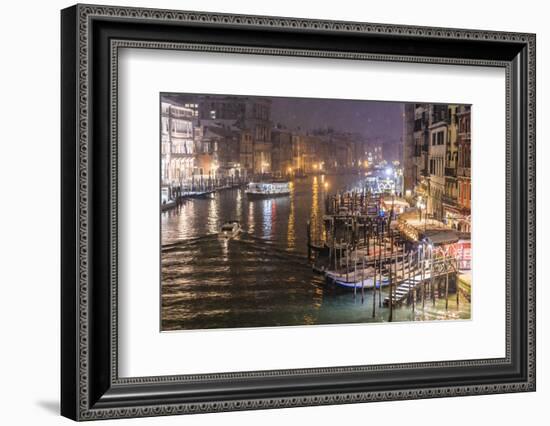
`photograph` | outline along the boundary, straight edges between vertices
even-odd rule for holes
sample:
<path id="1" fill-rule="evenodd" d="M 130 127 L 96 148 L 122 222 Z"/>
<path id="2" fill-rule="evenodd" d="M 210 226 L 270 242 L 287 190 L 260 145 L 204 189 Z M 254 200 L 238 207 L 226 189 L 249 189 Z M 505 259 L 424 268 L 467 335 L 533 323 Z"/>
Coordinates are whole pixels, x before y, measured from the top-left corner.
<path id="1" fill-rule="evenodd" d="M 422 321 L 465 320 L 471 319 L 471 210 L 470 133 L 471 105 L 306 98 L 243 96 L 225 94 L 160 93 L 160 181 L 161 331 Z"/>

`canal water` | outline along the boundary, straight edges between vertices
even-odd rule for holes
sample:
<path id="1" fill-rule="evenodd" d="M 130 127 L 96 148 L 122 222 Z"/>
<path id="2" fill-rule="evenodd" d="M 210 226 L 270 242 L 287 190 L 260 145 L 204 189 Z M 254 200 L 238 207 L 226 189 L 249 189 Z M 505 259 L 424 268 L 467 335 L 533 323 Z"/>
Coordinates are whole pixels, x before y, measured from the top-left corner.
<path id="1" fill-rule="evenodd" d="M 208 199 L 188 199 L 179 206 L 161 214 L 162 259 L 162 331 L 174 330 L 357 323 L 387 321 L 389 310 L 379 306 L 377 297 L 374 318 L 372 291 L 354 293 L 338 291 L 326 284 L 323 277 L 313 272 L 307 261 L 307 235 L 306 222 L 310 220 L 314 239 L 323 239 L 322 220 L 325 196 L 336 191 L 362 187 L 362 177 L 358 175 L 310 176 L 291 183 L 291 196 L 260 200 L 248 200 L 243 189 L 231 189 L 218 192 Z M 423 312 L 417 308 L 414 316 L 411 307 L 394 308 L 394 321 L 462 319 L 471 317 L 469 301 L 461 297 L 457 310 L 456 295 L 450 298 L 448 311 L 444 306 L 444 300 L 438 301 L 435 307 L 428 301 Z M 217 234 L 222 223 L 228 220 L 239 220 L 243 230 L 239 236 L 230 240 L 219 239 Z"/>

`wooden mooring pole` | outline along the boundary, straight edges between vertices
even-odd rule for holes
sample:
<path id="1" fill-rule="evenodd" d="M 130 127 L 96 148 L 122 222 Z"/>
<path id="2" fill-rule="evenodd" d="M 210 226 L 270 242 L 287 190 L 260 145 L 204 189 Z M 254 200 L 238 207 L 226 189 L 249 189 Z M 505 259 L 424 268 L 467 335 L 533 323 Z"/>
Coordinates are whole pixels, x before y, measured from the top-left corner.
<path id="1" fill-rule="evenodd" d="M 369 254 L 369 240 L 370 226 L 367 233 L 367 225 L 368 221 L 365 220 L 363 224 L 363 234 L 364 244 L 366 245 L 367 255 Z"/>
<path id="2" fill-rule="evenodd" d="M 365 272 L 365 257 L 363 254 L 362 258 L 361 277 L 361 294 L 362 298 L 361 299 L 362 305 L 364 302 L 364 290 Z"/>
<path id="3" fill-rule="evenodd" d="M 377 272 L 376 255 L 374 258 L 374 271 L 373 290 L 373 310 L 372 317 L 375 318 L 376 310 L 376 294 L 377 288 L 376 290 L 377 280 Z M 379 292 L 382 291 L 380 287 Z"/>
<path id="4" fill-rule="evenodd" d="M 405 279 L 405 245 L 403 242 L 402 246 L 401 261 L 401 276 L 403 282 Z"/>
<path id="5" fill-rule="evenodd" d="M 389 317 L 388 321 L 391 322 L 393 321 L 393 281 L 392 273 L 393 265 L 392 266 L 393 258 L 393 233 L 392 235 L 390 231 L 390 244 L 389 277 L 389 302 L 390 304 Z M 388 224 L 388 228 L 389 230 L 389 226 Z"/>
<path id="6" fill-rule="evenodd" d="M 339 262 L 338 266 L 340 270 L 341 269 L 343 265 L 343 259 L 342 261 L 343 253 L 343 240 L 344 239 L 340 238 L 339 251 Z"/>
<path id="7" fill-rule="evenodd" d="M 457 312 L 459 309 L 459 291 L 460 293 L 459 284 L 460 284 L 459 277 L 459 261 L 457 258 L 456 265 L 455 280 L 456 294 Z"/>
<path id="8" fill-rule="evenodd" d="M 408 262 L 407 275 L 408 291 L 408 296 L 409 304 L 411 303 L 411 299 L 412 293 L 411 288 L 412 284 L 411 279 L 412 256 L 412 251 L 411 249 L 408 253 Z M 405 280 L 405 276 L 404 275 L 403 280 Z"/>
<path id="9" fill-rule="evenodd" d="M 354 268 L 354 299 L 356 295 L 356 291 L 357 273 L 357 250 L 355 251 Z"/>
<path id="10" fill-rule="evenodd" d="M 435 307 L 436 302 L 435 301 L 435 291 L 434 282 L 433 271 L 434 261 L 433 248 L 431 248 L 430 251 L 430 289 L 432 301 L 432 305 Z"/>
<path id="11" fill-rule="evenodd" d="M 382 259 L 381 255 L 382 251 L 382 244 L 381 240 L 380 227 L 378 222 L 377 225 L 377 239 L 379 251 L 378 256 L 379 281 L 379 307 L 380 309 L 382 305 L 381 303 L 382 283 L 383 279 L 382 272 Z"/>
<path id="12" fill-rule="evenodd" d="M 445 298 L 446 302 L 445 305 L 445 309 L 448 310 L 448 305 L 449 299 L 448 301 L 449 291 L 449 282 L 448 265 L 446 261 L 445 264 L 446 273 L 445 278 Z"/>
<path id="13" fill-rule="evenodd" d="M 307 221 L 307 238 L 308 256 L 308 262 L 311 261 L 311 225 L 310 221 Z"/>
<path id="14" fill-rule="evenodd" d="M 350 283 L 349 282 L 349 248 L 350 246 L 347 242 L 346 244 L 346 254 L 345 252 L 346 258 L 346 282 Z"/>
<path id="15" fill-rule="evenodd" d="M 426 283 L 425 278 L 425 249 L 423 244 L 422 248 L 422 252 L 421 256 L 422 260 L 421 273 L 421 286 L 422 310 L 424 314 L 425 306 L 425 295 L 426 291 L 425 287 Z"/>

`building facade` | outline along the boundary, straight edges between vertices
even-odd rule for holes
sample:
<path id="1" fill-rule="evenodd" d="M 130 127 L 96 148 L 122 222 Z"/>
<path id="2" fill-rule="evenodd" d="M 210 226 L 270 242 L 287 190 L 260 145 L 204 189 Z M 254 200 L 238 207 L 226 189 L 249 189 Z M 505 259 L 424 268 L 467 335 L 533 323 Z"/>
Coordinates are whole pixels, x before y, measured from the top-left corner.
<path id="1" fill-rule="evenodd" d="M 445 168 L 448 122 L 448 114 L 447 105 L 432 105 L 430 109 L 429 139 L 430 141 L 428 151 L 428 193 L 427 214 L 438 220 L 443 220 L 443 196 L 445 192 Z"/>
<path id="2" fill-rule="evenodd" d="M 445 192 L 443 196 L 443 221 L 453 228 L 458 228 L 458 218 L 462 215 L 458 206 L 458 182 L 457 177 L 458 155 L 458 106 L 454 105 L 449 105 L 449 119 L 447 136 L 445 166 Z"/>
<path id="3" fill-rule="evenodd" d="M 272 150 L 271 160 L 273 173 L 280 176 L 291 176 L 293 171 L 293 157 L 292 134 L 290 130 L 278 126 L 272 130 L 271 138 Z"/>
<path id="4" fill-rule="evenodd" d="M 470 232 L 470 209 L 471 189 L 470 166 L 470 107 L 466 105 L 426 104 L 407 104 L 404 108 L 403 120 L 404 168 L 405 191 L 410 191 L 409 194 L 416 197 L 416 205 L 428 216 L 438 220 L 455 229 L 466 232 Z"/>
<path id="5" fill-rule="evenodd" d="M 161 102 L 161 181 L 163 185 L 172 186 L 180 186 L 192 179 L 193 170 L 195 165 L 194 124 L 193 110 L 168 102 Z"/>
<path id="6" fill-rule="evenodd" d="M 232 122 L 238 129 L 248 131 L 252 141 L 252 167 L 246 169 L 249 174 L 262 174 L 271 172 L 271 102 L 268 98 L 240 96 L 218 96 L 199 95 L 188 97 L 187 105 L 197 105 L 194 109 L 199 122 L 207 120 L 215 122 Z M 244 142 L 245 148 L 249 147 L 246 140 Z M 250 160 L 246 153 L 244 160 Z"/>
<path id="7" fill-rule="evenodd" d="M 415 160 L 415 141 L 414 134 L 415 112 L 415 104 L 411 103 L 405 103 L 403 111 L 403 135 L 402 139 L 403 145 L 403 156 L 402 160 L 403 168 L 403 176 L 404 180 L 403 185 L 405 194 L 409 194 L 409 196 L 413 194 L 417 180 L 417 174 Z"/>
<path id="8" fill-rule="evenodd" d="M 462 212 L 461 216 L 458 220 L 458 229 L 467 232 L 471 232 L 470 210 L 471 208 L 471 106 L 461 106 L 458 111 L 457 115 L 458 119 L 458 163 L 457 168 L 458 198 L 458 206 Z"/>
<path id="9" fill-rule="evenodd" d="M 254 172 L 253 151 L 253 143 L 252 134 L 249 129 L 241 129 L 240 136 L 240 165 L 242 169 L 244 174 L 243 176 L 252 176 Z"/>
<path id="10" fill-rule="evenodd" d="M 271 163 L 271 132 L 272 124 L 270 118 L 271 103 L 269 99 L 257 98 L 251 98 L 254 100 L 246 103 L 246 111 L 244 123 L 245 127 L 251 130 L 253 141 L 253 148 L 254 165 L 253 170 L 255 174 L 263 174 L 272 172 Z"/>
<path id="11" fill-rule="evenodd" d="M 429 175 L 429 149 L 431 141 L 429 127 L 431 123 L 430 118 L 430 104 L 416 104 L 414 111 L 413 141 L 414 145 L 414 154 L 411 160 L 412 164 L 412 174 L 415 184 L 412 191 L 419 196 L 418 204 L 425 207 L 430 193 L 428 177 Z"/>
<path id="12" fill-rule="evenodd" d="M 303 134 L 297 132 L 293 132 L 292 137 L 292 171 L 294 175 L 299 175 L 305 173 L 305 164 L 306 140 Z"/>

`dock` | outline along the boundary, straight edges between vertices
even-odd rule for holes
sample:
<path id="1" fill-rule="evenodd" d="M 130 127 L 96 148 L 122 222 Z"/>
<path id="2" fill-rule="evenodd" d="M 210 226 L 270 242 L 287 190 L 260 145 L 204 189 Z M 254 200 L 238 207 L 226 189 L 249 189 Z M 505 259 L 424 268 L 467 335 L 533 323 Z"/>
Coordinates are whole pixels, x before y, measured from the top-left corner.
<path id="1" fill-rule="evenodd" d="M 327 285 L 353 292 L 354 296 L 360 291 L 363 297 L 365 291 L 373 291 L 373 317 L 377 307 L 389 307 L 389 321 L 393 320 L 393 307 L 409 304 L 414 313 L 417 303 L 424 308 L 428 299 L 434 306 L 437 299 L 445 298 L 448 309 L 450 293 L 455 293 L 458 302 L 458 287 L 459 263 L 445 248 L 449 241 L 450 228 L 429 230 L 423 229 L 424 240 L 410 238 L 413 233 L 411 229 L 398 222 L 398 208 L 394 198 L 385 198 L 379 194 L 372 194 L 365 190 L 355 190 L 335 194 L 325 199 L 325 213 L 322 221 L 324 241 L 313 241 L 310 223 L 307 224 L 308 248 L 308 257 L 315 272 L 324 275 Z M 403 214 L 408 204 L 399 198 L 399 212 Z"/>
<path id="2" fill-rule="evenodd" d="M 226 190 L 243 187 L 244 183 L 234 183 L 232 184 L 227 184 L 216 186 L 199 186 L 191 188 L 182 188 L 175 192 L 175 198 L 161 204 L 161 211 L 166 211 L 176 207 L 181 203 L 188 199 L 202 199 L 214 197 L 214 194 Z"/>

